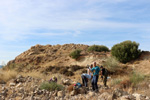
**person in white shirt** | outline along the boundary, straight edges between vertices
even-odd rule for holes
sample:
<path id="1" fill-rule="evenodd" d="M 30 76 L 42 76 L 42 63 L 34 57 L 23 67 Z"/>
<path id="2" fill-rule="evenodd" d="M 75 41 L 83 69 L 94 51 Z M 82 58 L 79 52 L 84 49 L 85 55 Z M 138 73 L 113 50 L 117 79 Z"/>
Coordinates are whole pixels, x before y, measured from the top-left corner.
<path id="1" fill-rule="evenodd" d="M 89 68 L 92 68 L 93 66 L 93 65 L 92 63 L 90 67 L 88 67 L 87 72 L 88 73 L 84 73 L 81 75 L 83 86 L 88 87 L 88 83 L 87 85 L 88 81 L 88 80 L 92 79 L 92 74 Z"/>

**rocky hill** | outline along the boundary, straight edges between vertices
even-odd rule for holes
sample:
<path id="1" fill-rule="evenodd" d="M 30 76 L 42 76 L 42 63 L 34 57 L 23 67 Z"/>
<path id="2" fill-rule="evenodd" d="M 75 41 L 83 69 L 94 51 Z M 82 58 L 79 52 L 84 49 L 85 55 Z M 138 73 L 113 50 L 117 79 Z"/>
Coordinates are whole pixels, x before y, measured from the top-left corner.
<path id="1" fill-rule="evenodd" d="M 66 44 L 62 45 L 37 45 L 32 47 L 18 56 L 13 60 L 9 62 L 7 66 L 0 70 L 0 89 L 1 87 L 0 96 L 0 100 L 5 100 L 9 99 L 16 100 L 56 100 L 89 100 L 87 99 L 96 100 L 150 100 L 150 70 L 149 72 L 150 66 L 150 52 L 146 51 L 143 51 L 139 58 L 128 63 L 124 64 L 120 63 L 115 60 L 111 58 L 110 52 L 87 52 L 89 45 L 77 44 Z M 107 81 L 108 86 L 107 88 L 103 87 L 102 79 L 99 77 L 98 85 L 99 87 L 99 93 L 92 92 L 91 86 L 89 86 L 88 90 L 81 90 L 85 88 L 79 89 L 82 91 L 81 93 L 74 90 L 68 93 L 67 90 L 69 86 L 77 82 L 82 83 L 81 74 L 87 71 L 86 65 L 92 64 L 95 60 L 99 65 L 106 63 L 113 68 L 118 68 L 109 75 L 108 83 Z M 58 79 L 58 84 L 63 85 L 64 89 L 60 91 L 49 91 L 40 89 L 41 84 L 48 81 L 52 76 L 56 76 Z M 73 51 L 77 49 L 82 50 L 80 58 L 76 60 L 73 59 L 68 55 Z M 12 70 L 16 71 L 12 73 Z M 16 75 L 21 74 L 18 76 Z"/>
<path id="2" fill-rule="evenodd" d="M 8 65 L 14 64 L 21 64 L 25 66 L 30 65 L 32 65 L 31 64 L 36 66 L 37 65 L 41 67 L 54 66 L 67 66 L 74 65 L 87 66 L 85 65 L 90 64 L 94 61 L 97 61 L 98 63 L 102 62 L 102 60 L 108 56 L 109 56 L 109 53 L 101 53 L 95 52 L 91 53 L 87 52 L 88 47 L 89 47 L 88 45 L 78 44 L 66 44 L 62 45 L 44 45 L 46 46 L 40 45 L 32 46 L 30 49 L 24 52 L 18 56 L 13 60 L 8 63 Z M 78 49 L 82 50 L 81 55 L 82 55 L 77 61 L 69 57 L 69 54 L 73 51 L 75 50 Z"/>

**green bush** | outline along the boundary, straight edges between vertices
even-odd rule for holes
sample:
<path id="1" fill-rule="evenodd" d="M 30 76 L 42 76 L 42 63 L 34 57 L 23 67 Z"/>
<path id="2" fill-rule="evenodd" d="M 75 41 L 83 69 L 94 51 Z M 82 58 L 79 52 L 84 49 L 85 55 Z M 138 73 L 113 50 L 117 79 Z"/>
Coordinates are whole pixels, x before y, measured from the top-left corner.
<path id="1" fill-rule="evenodd" d="M 43 82 L 40 86 L 41 91 L 43 89 L 50 91 L 53 91 L 58 90 L 59 91 L 63 89 L 63 86 L 54 82 L 49 82 L 51 83 L 47 82 Z"/>
<path id="2" fill-rule="evenodd" d="M 76 50 L 70 53 L 70 57 L 72 57 L 74 59 L 78 59 L 81 55 L 80 56 L 81 50 Z"/>
<path id="3" fill-rule="evenodd" d="M 142 74 L 135 72 L 134 71 L 130 77 L 130 80 L 133 85 L 136 85 L 145 79 L 145 76 Z"/>
<path id="4" fill-rule="evenodd" d="M 111 72 L 115 72 L 116 71 L 120 68 L 118 60 L 115 59 L 117 58 L 112 57 L 108 57 L 110 58 L 107 58 L 105 62 L 103 64 L 104 68 L 105 66 L 106 68 L 107 69 Z"/>
<path id="5" fill-rule="evenodd" d="M 109 51 L 109 48 L 103 45 L 93 45 L 89 47 L 88 50 L 90 52 L 97 51 L 95 52 L 100 52 L 105 51 L 103 52 Z"/>
<path id="6" fill-rule="evenodd" d="M 135 42 L 129 41 L 130 40 L 126 41 L 125 41 L 115 45 L 112 47 L 111 52 L 112 55 L 118 59 L 116 60 L 118 60 L 123 63 L 126 63 L 137 58 L 139 57 L 137 56 L 139 56 L 141 51 L 138 49 L 139 44 Z"/>

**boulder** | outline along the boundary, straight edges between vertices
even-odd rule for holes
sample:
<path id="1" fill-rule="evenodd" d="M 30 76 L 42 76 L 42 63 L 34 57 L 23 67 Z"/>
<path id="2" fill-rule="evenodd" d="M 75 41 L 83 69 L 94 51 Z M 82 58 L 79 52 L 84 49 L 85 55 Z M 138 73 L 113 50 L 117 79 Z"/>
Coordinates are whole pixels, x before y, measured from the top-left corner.
<path id="1" fill-rule="evenodd" d="M 72 83 L 73 82 L 69 79 L 62 79 L 62 84 L 65 85 L 71 85 Z"/>
<path id="2" fill-rule="evenodd" d="M 73 96 L 77 94 L 75 90 L 71 91 L 70 95 Z"/>
<path id="3" fill-rule="evenodd" d="M 116 98 L 126 95 L 130 95 L 128 93 L 120 89 L 116 89 L 115 91 L 114 89 L 113 95 L 113 99 L 118 99 Z"/>
<path id="4" fill-rule="evenodd" d="M 98 99 L 103 100 L 112 100 L 113 95 L 110 94 L 106 92 L 102 93 L 99 97 L 98 95 Z"/>
<path id="5" fill-rule="evenodd" d="M 64 91 L 58 91 L 57 94 L 58 97 L 63 97 L 64 95 Z"/>
<path id="6" fill-rule="evenodd" d="M 96 94 L 94 92 L 90 91 L 89 90 L 88 96 L 90 97 L 92 97 Z"/>
<path id="7" fill-rule="evenodd" d="M 15 86 L 17 84 L 12 82 L 8 84 L 10 85 L 8 86 L 12 87 L 10 86 Z"/>
<path id="8" fill-rule="evenodd" d="M 146 96 L 136 93 L 135 93 L 133 94 L 132 94 L 136 99 L 137 100 L 146 100 Z"/>

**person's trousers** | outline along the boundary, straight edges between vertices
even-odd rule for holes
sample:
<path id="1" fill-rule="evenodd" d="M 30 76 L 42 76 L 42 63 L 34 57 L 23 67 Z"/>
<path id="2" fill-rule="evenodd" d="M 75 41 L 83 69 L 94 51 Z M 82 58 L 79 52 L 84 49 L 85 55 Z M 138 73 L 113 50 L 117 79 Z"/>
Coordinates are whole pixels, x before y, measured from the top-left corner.
<path id="1" fill-rule="evenodd" d="M 107 85 L 107 76 L 102 77 L 104 78 L 103 81 L 105 88 Z"/>
<path id="2" fill-rule="evenodd" d="M 88 81 L 86 77 L 84 75 L 80 76 L 82 77 L 82 82 L 85 87 L 89 86 L 87 85 Z"/>
<path id="3" fill-rule="evenodd" d="M 92 79 L 92 87 L 93 91 L 96 90 L 98 90 L 98 85 L 97 84 L 99 75 L 98 77 L 98 75 L 94 75 Z"/>

